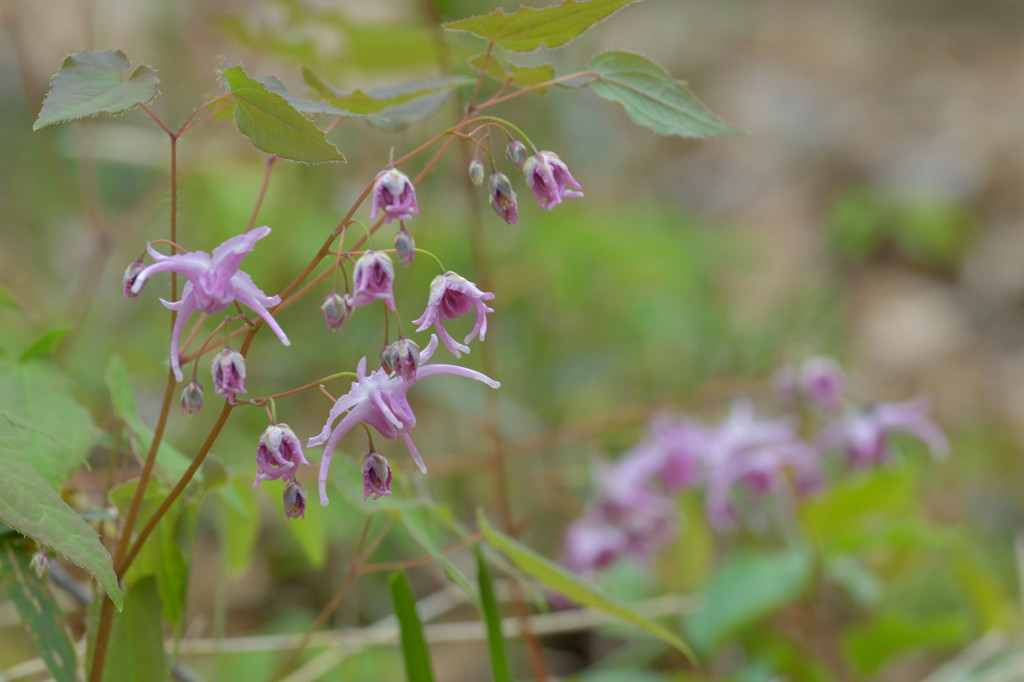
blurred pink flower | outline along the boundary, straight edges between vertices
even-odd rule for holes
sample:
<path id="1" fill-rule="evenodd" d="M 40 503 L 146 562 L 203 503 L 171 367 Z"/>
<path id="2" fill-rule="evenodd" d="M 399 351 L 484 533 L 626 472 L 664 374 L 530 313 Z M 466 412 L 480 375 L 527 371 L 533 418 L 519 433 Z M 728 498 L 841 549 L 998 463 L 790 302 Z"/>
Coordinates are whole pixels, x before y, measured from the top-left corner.
<path id="1" fill-rule="evenodd" d="M 246 393 L 244 382 L 246 375 L 246 368 L 244 358 L 240 353 L 229 348 L 225 348 L 213 358 L 211 366 L 211 373 L 213 380 L 216 394 L 223 396 L 230 404 L 234 404 L 234 400 L 236 393 Z"/>
<path id="2" fill-rule="evenodd" d="M 418 324 L 417 331 L 423 331 L 432 325 L 447 349 L 457 358 L 461 357 L 461 352 L 469 353 L 469 347 L 454 340 L 446 330 L 442 321 L 453 320 L 474 309 L 476 313 L 475 325 L 463 342 L 467 344 L 478 335 L 481 341 L 485 339 L 487 324 L 486 314 L 494 311 L 483 302 L 494 299 L 494 293 L 481 291 L 476 285 L 453 272 L 449 271 L 432 279 L 427 307 L 419 319 L 413 320 L 413 324 Z"/>
<path id="3" fill-rule="evenodd" d="M 928 401 L 919 399 L 898 403 L 885 403 L 876 405 L 864 412 L 849 413 L 824 430 L 818 440 L 819 447 L 823 452 L 840 447 L 844 452 L 850 465 L 856 468 L 876 465 L 888 459 L 890 454 L 889 441 L 891 434 L 901 432 L 911 434 L 924 442 L 934 456 L 945 456 L 949 450 L 949 444 L 941 428 L 927 416 Z"/>
<path id="4" fill-rule="evenodd" d="M 551 210 L 561 202 L 563 198 L 575 198 L 584 196 L 582 191 L 567 189 L 567 185 L 574 187 L 578 190 L 582 189 L 572 176 L 566 166 L 555 153 L 548 151 L 542 151 L 528 158 L 522 168 L 525 175 L 527 184 L 537 199 L 541 209 L 546 210 Z"/>
<path id="5" fill-rule="evenodd" d="M 379 211 L 383 211 L 385 223 L 390 223 L 394 220 L 411 220 L 412 216 L 419 212 L 414 186 L 408 177 L 401 171 L 393 168 L 378 172 L 373 185 L 370 219 L 375 219 Z"/>
<path id="6" fill-rule="evenodd" d="M 841 406 L 845 381 L 845 375 L 842 369 L 833 359 L 822 356 L 814 356 L 806 360 L 803 364 L 800 371 L 800 389 L 805 398 L 814 405 L 826 411 L 835 411 Z"/>
<path id="7" fill-rule="evenodd" d="M 356 262 L 353 274 L 353 285 L 352 304 L 356 306 L 366 305 L 376 300 L 383 300 L 391 310 L 395 310 L 393 294 L 394 266 L 388 254 L 368 249 Z"/>

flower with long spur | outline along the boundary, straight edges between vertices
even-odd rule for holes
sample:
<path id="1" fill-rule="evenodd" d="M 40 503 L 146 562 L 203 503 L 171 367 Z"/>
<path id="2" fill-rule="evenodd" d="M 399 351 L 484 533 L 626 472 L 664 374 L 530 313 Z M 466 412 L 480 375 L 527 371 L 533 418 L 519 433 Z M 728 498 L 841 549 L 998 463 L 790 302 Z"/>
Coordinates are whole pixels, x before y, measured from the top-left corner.
<path id="1" fill-rule="evenodd" d="M 291 342 L 267 309 L 280 303 L 280 296 L 269 297 L 255 285 L 250 275 L 239 269 L 241 261 L 253 249 L 255 242 L 269 234 L 271 229 L 265 225 L 228 239 L 213 250 L 212 255 L 201 251 L 165 256 L 147 244 L 147 250 L 155 262 L 137 274 L 130 288 L 130 295 L 137 296 L 150 276 L 159 272 L 175 272 L 187 278 L 179 301 L 171 302 L 160 299 L 165 307 L 178 313 L 172 332 L 170 344 L 170 365 L 178 382 L 183 379 L 179 358 L 179 341 L 189 318 L 197 311 L 209 314 L 219 314 L 234 302 L 246 306 L 262 318 L 285 346 Z"/>
<path id="2" fill-rule="evenodd" d="M 372 427 L 390 441 L 401 437 L 421 472 L 426 473 L 426 467 L 408 432 L 415 426 L 416 419 L 408 400 L 407 393 L 410 387 L 427 377 L 448 374 L 476 380 L 496 389 L 500 387 L 500 383 L 479 372 L 462 367 L 445 364 L 425 364 L 432 356 L 438 344 L 436 335 L 431 335 L 431 341 L 421 353 L 414 381 L 408 381 L 399 373 L 389 375 L 384 369 L 377 369 L 367 374 L 367 361 L 365 356 L 357 363 L 357 377 L 346 394 L 337 399 L 321 432 L 308 440 L 307 447 L 325 445 L 319 473 L 319 492 L 322 505 L 327 505 L 326 483 L 332 456 L 343 436 L 359 422 Z"/>

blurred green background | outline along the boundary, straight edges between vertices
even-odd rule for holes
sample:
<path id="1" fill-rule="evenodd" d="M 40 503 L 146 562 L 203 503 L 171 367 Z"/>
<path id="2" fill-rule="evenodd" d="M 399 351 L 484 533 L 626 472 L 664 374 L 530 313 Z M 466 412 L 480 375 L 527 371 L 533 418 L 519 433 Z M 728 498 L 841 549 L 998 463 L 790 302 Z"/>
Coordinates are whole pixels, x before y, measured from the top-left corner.
<path id="1" fill-rule="evenodd" d="M 646 416 L 663 404 L 715 419 L 738 393 L 769 396 L 769 376 L 782 362 L 812 353 L 833 354 L 850 371 L 853 396 L 866 402 L 927 395 L 953 442 L 953 457 L 938 464 L 912 456 L 914 511 L 956 536 L 884 573 L 884 593 L 935 626 L 902 652 L 873 650 L 868 630 L 881 628 L 877 641 L 899 641 L 901 623 L 836 621 L 829 635 L 845 634 L 853 679 L 916 680 L 990 629 L 1018 626 L 1015 543 L 1022 517 L 1020 440 L 1024 437 L 1024 358 L 1021 354 L 1024 236 L 1020 8 L 1015 2 L 841 2 L 649 0 L 627 8 L 563 50 L 526 55 L 521 62 L 554 62 L 559 75 L 580 69 L 601 49 L 643 52 L 689 84 L 711 109 L 752 135 L 704 142 L 659 137 L 632 124 L 621 109 L 585 91 L 557 89 L 511 102 L 497 111 L 562 156 L 587 196 L 540 212 L 519 176 L 520 224 L 508 227 L 492 214 L 479 190 L 469 198 L 465 169 L 453 149 L 419 187 L 421 213 L 410 226 L 418 245 L 440 255 L 447 267 L 476 280 L 468 235 L 479 210 L 494 298 L 489 334 L 500 382 L 500 430 L 514 458 L 518 440 L 548 429 L 598 424 L 567 445 L 533 450 L 510 462 L 511 510 L 530 525 L 522 539 L 548 556 L 557 556 L 563 527 L 581 511 L 590 487 L 590 461 L 616 455 L 636 441 Z M 49 79 L 69 52 L 117 47 L 161 72 L 161 94 L 151 108 L 173 127 L 220 88 L 215 71 L 225 59 L 261 77 L 272 73 L 302 93 L 301 64 L 346 89 L 438 74 L 437 46 L 422 2 L 146 2 L 84 1 L 0 4 L 0 213 L 2 217 L 0 347 L 13 356 L 50 329 L 69 327 L 55 355 L 98 424 L 111 412 L 103 375 L 114 352 L 128 364 L 144 418 L 156 417 L 166 370 L 166 319 L 155 280 L 137 302 L 120 300 L 121 274 L 149 240 L 167 236 L 167 139 L 140 110 L 30 132 Z M 365 514 L 336 491 L 327 509 L 311 503 L 305 522 L 282 523 L 277 487 L 263 485 L 250 518 L 206 503 L 200 516 L 184 632 L 191 637 L 301 631 L 331 594 L 357 540 Z M 349 162 L 335 165 L 276 164 L 258 221 L 274 230 L 244 262 L 266 293 L 282 290 L 394 150 L 401 155 L 453 120 L 445 106 L 431 120 L 394 134 L 346 121 L 330 134 Z M 468 525 L 478 504 L 496 516 L 487 441 L 480 428 L 483 388 L 440 377 L 415 388 L 416 440 L 432 474 L 420 478 L 399 443 L 377 443 L 396 468 L 396 496 L 426 495 L 442 502 Z M 206 251 L 245 226 L 263 176 L 262 156 L 225 121 L 213 121 L 191 133 L 180 143 L 180 243 Z M 327 284 L 278 317 L 294 343 L 290 349 L 261 333 L 249 357 L 250 396 L 281 391 L 376 357 L 381 340 L 379 311 L 362 308 L 340 336 L 325 331 L 318 308 Z M 609 587 L 624 596 L 699 589 L 713 572 L 715 550 L 695 525 L 650 573 L 627 565 L 608 576 Z M 215 447 L 248 507 L 255 447 L 266 418 L 252 409 L 238 413 Z M 383 574 L 373 574 L 341 605 L 334 626 L 366 624 L 390 613 Z M 607 655 L 619 640 L 573 636 L 547 641 L 552 667 L 568 675 Z M 435 267 L 423 258 L 397 275 L 396 296 L 405 325 L 420 314 Z M 330 404 L 313 392 L 279 401 L 278 413 L 303 439 L 319 431 Z M 322 679 L 400 679 L 398 659 L 371 647 Z M 433 651 L 442 680 L 477 680 L 487 673 L 485 654 L 442 644 Z M 212 387 L 207 386 L 208 408 L 192 420 L 172 411 L 168 438 L 184 454 L 196 451 L 214 418 Z M 241 679 L 268 669 L 267 654 L 200 658 L 197 667 L 214 679 Z M 744 679 L 768 679 L 785 649 L 767 636 L 747 640 Z M 500 3 L 455 0 L 436 3 L 442 20 L 483 13 Z M 0 642 L 0 668 L 24 660 L 20 635 L 7 619 Z M 456 71 L 483 48 L 470 37 L 451 35 L 447 43 Z M 379 561 L 422 553 L 396 531 L 383 543 Z M 85 496 L 101 494 L 106 471 L 100 465 L 71 482 Z M 411 573 L 424 593 L 447 583 L 437 565 Z M 622 679 L 613 669 L 584 679 Z M 464 364 L 483 368 L 476 348 Z M 390 247 L 392 226 L 374 240 Z M 644 668 L 643 645 L 638 655 L 625 664 Z M 314 492 L 315 469 L 300 479 Z"/>

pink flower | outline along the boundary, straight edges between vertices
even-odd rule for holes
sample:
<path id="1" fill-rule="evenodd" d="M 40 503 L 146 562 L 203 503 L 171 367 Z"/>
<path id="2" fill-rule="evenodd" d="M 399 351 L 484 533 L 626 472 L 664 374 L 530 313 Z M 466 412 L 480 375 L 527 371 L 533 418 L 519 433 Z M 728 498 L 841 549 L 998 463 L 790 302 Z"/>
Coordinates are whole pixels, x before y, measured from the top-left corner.
<path id="1" fill-rule="evenodd" d="M 804 362 L 800 372 L 800 387 L 805 398 L 818 408 L 829 411 L 837 410 L 841 405 L 845 380 L 845 375 L 841 367 L 833 359 L 822 356 L 813 356 Z"/>
<path id="2" fill-rule="evenodd" d="M 924 442 L 934 456 L 944 456 L 948 453 L 949 444 L 940 427 L 927 416 L 928 403 L 923 398 L 900 403 L 885 403 L 876 405 L 867 411 L 848 414 L 822 432 L 818 442 L 819 448 L 823 451 L 840 448 L 845 452 L 849 464 L 855 468 L 877 465 L 890 457 L 889 441 L 891 434 L 899 432 L 909 433 Z"/>
<path id="3" fill-rule="evenodd" d="M 466 368 L 445 364 L 425 365 L 437 347 L 437 337 L 432 335 L 430 343 L 420 354 L 420 362 L 415 382 L 408 381 L 398 374 L 390 375 L 381 368 L 366 375 L 366 357 L 361 359 L 357 367 L 357 380 L 352 383 L 349 392 L 336 401 L 321 432 L 307 441 L 307 447 L 325 445 L 319 473 L 319 489 L 322 506 L 328 504 L 326 484 L 331 458 L 335 449 L 345 434 L 360 422 L 372 427 L 389 440 L 403 439 L 414 461 L 422 472 L 426 474 L 426 467 L 408 433 L 415 425 L 416 419 L 407 397 L 407 392 L 414 383 L 433 375 L 450 374 L 476 380 L 496 389 L 501 385 L 483 374 Z"/>
<path id="4" fill-rule="evenodd" d="M 211 372 L 215 388 L 215 393 L 224 397 L 230 404 L 234 404 L 234 398 L 237 393 L 246 393 L 244 382 L 246 375 L 246 370 L 244 358 L 240 353 L 229 348 L 225 348 L 212 359 Z"/>
<path id="5" fill-rule="evenodd" d="M 138 295 L 149 277 L 156 272 L 176 272 L 187 278 L 180 300 L 173 302 L 161 301 L 164 306 L 178 312 L 170 343 L 170 364 L 177 380 L 181 381 L 183 377 L 179 362 L 179 343 L 181 335 L 191 315 L 197 311 L 216 315 L 236 302 L 249 308 L 265 321 L 285 346 L 290 345 L 288 338 L 267 309 L 280 303 L 279 296 L 269 297 L 256 286 L 248 274 L 238 269 L 242 258 L 251 252 L 256 241 L 270 233 L 270 227 L 263 226 L 229 239 L 214 249 L 212 255 L 201 251 L 165 256 L 147 245 L 148 252 L 156 262 L 137 274 L 128 294 L 134 296 Z"/>
<path id="6" fill-rule="evenodd" d="M 394 220 L 411 220 L 412 216 L 419 212 L 414 186 L 408 177 L 399 170 L 392 168 L 378 173 L 373 184 L 370 219 L 375 219 L 379 210 L 384 211 L 384 221 L 389 224 Z"/>
<path id="7" fill-rule="evenodd" d="M 283 503 L 286 515 L 286 520 L 290 521 L 292 519 L 298 517 L 304 518 L 304 514 L 306 505 L 306 493 L 303 486 L 296 481 L 292 480 L 285 487 L 283 495 Z"/>
<path id="8" fill-rule="evenodd" d="M 383 496 L 391 496 L 391 489 L 392 473 L 391 468 L 386 459 L 381 454 L 372 450 L 363 457 L 362 473 L 364 492 L 364 502 L 371 496 L 376 500 Z"/>
<path id="9" fill-rule="evenodd" d="M 492 175 L 489 182 L 489 202 L 494 212 L 508 224 L 514 224 L 518 223 L 517 208 L 517 197 L 508 178 L 505 174 L 499 172 Z"/>
<path id="10" fill-rule="evenodd" d="M 393 295 L 394 268 L 390 258 L 386 253 L 368 250 L 359 259 L 356 263 L 353 274 L 353 288 L 352 303 L 356 306 L 362 306 L 377 300 L 384 300 L 386 304 L 392 311 L 396 310 Z"/>
<path id="11" fill-rule="evenodd" d="M 494 311 L 483 302 L 494 299 L 494 293 L 481 291 L 476 285 L 453 272 L 449 271 L 434 278 L 431 284 L 427 307 L 419 319 L 413 320 L 413 324 L 418 324 L 417 331 L 423 331 L 433 325 L 445 346 L 456 358 L 462 357 L 459 351 L 469 353 L 469 347 L 454 340 L 444 327 L 442 320 L 453 320 L 475 308 L 476 316 L 474 327 L 464 340 L 466 344 L 479 335 L 481 342 L 485 339 L 487 324 L 486 314 Z"/>
<path id="12" fill-rule="evenodd" d="M 257 464 L 257 474 L 253 485 L 254 489 L 262 480 L 274 480 L 283 478 L 287 480 L 295 480 L 298 464 L 310 465 L 309 461 L 305 458 L 300 440 L 287 424 L 272 424 L 265 430 L 260 439 L 256 458 Z"/>
<path id="13" fill-rule="evenodd" d="M 567 189 L 567 185 L 571 185 L 578 190 L 582 189 L 572 176 L 566 166 L 555 153 L 548 151 L 542 151 L 537 154 L 528 158 L 523 167 L 528 187 L 532 190 L 542 210 L 551 210 L 565 198 L 575 198 L 584 196 L 581 191 Z"/>

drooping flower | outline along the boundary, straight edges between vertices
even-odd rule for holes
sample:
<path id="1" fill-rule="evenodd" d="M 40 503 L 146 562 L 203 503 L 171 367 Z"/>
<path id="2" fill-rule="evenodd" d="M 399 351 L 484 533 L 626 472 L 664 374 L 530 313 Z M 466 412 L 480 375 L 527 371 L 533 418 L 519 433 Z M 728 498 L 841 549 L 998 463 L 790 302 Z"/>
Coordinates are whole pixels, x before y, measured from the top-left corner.
<path id="1" fill-rule="evenodd" d="M 824 452 L 837 448 L 842 449 L 851 467 L 858 468 L 880 464 L 890 457 L 889 439 L 893 433 L 907 433 L 921 439 L 934 456 L 945 456 L 949 449 L 949 444 L 941 428 L 927 416 L 928 402 L 921 398 L 899 403 L 884 403 L 876 405 L 866 411 L 849 413 L 823 431 L 818 442 L 819 448 Z"/>
<path id="2" fill-rule="evenodd" d="M 485 171 L 483 164 L 479 159 L 473 158 L 468 167 L 468 174 L 471 182 L 474 186 L 479 187 L 482 185 Z"/>
<path id="3" fill-rule="evenodd" d="M 355 307 L 351 294 L 340 294 L 336 292 L 332 292 L 326 296 L 321 308 L 328 330 L 341 331 L 344 324 L 354 311 Z"/>
<path id="4" fill-rule="evenodd" d="M 123 278 L 123 299 L 131 298 L 135 299 L 138 295 L 139 291 L 133 291 L 133 287 L 138 277 L 146 268 L 145 264 L 138 259 L 129 265 L 126 269 Z"/>
<path id="5" fill-rule="evenodd" d="M 148 253 L 156 262 L 138 273 L 130 290 L 130 295 L 137 295 L 151 275 L 158 272 L 176 272 L 187 278 L 180 300 L 175 302 L 161 301 L 164 306 L 178 313 L 172 333 L 170 345 L 170 364 L 177 380 L 181 381 L 183 377 L 179 362 L 179 343 L 181 335 L 191 315 L 197 311 L 216 315 L 236 302 L 249 308 L 262 318 L 285 346 L 290 345 L 288 338 L 267 309 L 280 303 L 280 296 L 269 297 L 256 286 L 248 274 L 238 269 L 244 256 L 251 252 L 256 241 L 270 233 L 270 227 L 262 226 L 231 238 L 214 249 L 211 255 L 201 251 L 166 256 L 147 245 Z"/>
<path id="6" fill-rule="evenodd" d="M 392 470 L 386 459 L 378 452 L 371 450 L 364 457 L 362 467 L 362 475 L 364 491 L 364 502 L 372 496 L 376 500 L 383 496 L 391 495 Z"/>
<path id="7" fill-rule="evenodd" d="M 286 520 L 290 520 L 297 517 L 304 518 L 304 514 L 306 505 L 306 493 L 303 486 L 294 480 L 290 480 L 286 486 L 283 493 L 283 504 L 286 515 Z"/>
<path id="8" fill-rule="evenodd" d="M 489 202 L 494 212 L 508 224 L 514 224 L 518 223 L 517 208 L 517 197 L 507 176 L 499 172 L 492 175 L 489 182 Z"/>
<path id="9" fill-rule="evenodd" d="M 433 325 L 445 346 L 456 358 L 461 357 L 461 352 L 469 353 L 469 348 L 466 344 L 479 335 L 480 340 L 484 341 L 487 328 L 486 314 L 494 311 L 483 302 L 494 299 L 494 293 L 481 291 L 476 285 L 453 272 L 449 271 L 432 279 L 427 307 L 422 315 L 412 323 L 419 325 L 416 331 L 423 331 Z M 474 327 L 461 344 L 453 339 L 443 325 L 443 321 L 456 319 L 473 309 L 477 312 Z"/>
<path id="10" fill-rule="evenodd" d="M 572 176 L 566 166 L 555 153 L 548 151 L 542 151 L 526 159 L 523 169 L 527 184 L 537 199 L 541 209 L 546 210 L 551 210 L 561 202 L 563 198 L 577 198 L 583 196 L 582 189 Z M 570 185 L 577 190 L 568 189 L 566 185 Z"/>
<path id="11" fill-rule="evenodd" d="M 396 235 L 395 242 L 395 247 L 399 262 L 403 267 L 410 265 L 414 260 L 416 251 L 415 240 L 409 231 L 403 226 Z"/>
<path id="12" fill-rule="evenodd" d="M 189 382 L 183 391 L 181 402 L 182 410 L 184 415 L 189 416 L 198 414 L 203 405 L 203 387 L 196 381 Z"/>
<path id="13" fill-rule="evenodd" d="M 513 165 L 518 170 L 523 170 L 527 157 L 527 148 L 520 140 L 511 140 L 506 147 L 506 157 Z"/>
<path id="14" fill-rule="evenodd" d="M 278 479 L 295 480 L 298 464 L 310 465 L 304 455 L 301 442 L 293 431 L 288 425 L 283 423 L 269 425 L 262 435 L 259 442 L 256 459 L 257 465 L 257 474 L 253 484 L 254 489 L 262 480 L 274 480 Z"/>
<path id="15" fill-rule="evenodd" d="M 801 367 L 800 376 L 800 389 L 805 398 L 818 408 L 828 411 L 835 411 L 841 406 L 845 379 L 845 375 L 841 367 L 833 359 L 823 356 L 814 356 L 806 360 Z"/>
<path id="16" fill-rule="evenodd" d="M 246 375 L 246 368 L 244 358 L 240 353 L 229 348 L 225 348 L 212 359 L 211 372 L 215 388 L 215 393 L 224 397 L 229 403 L 234 404 L 235 393 L 246 393 L 244 382 Z"/>
<path id="17" fill-rule="evenodd" d="M 384 211 L 384 223 L 390 223 L 394 220 L 411 220 L 412 216 L 419 212 L 414 186 L 408 177 L 399 170 L 392 168 L 378 173 L 373 184 L 372 195 L 372 202 L 370 218 L 375 219 L 379 211 Z"/>
<path id="18" fill-rule="evenodd" d="M 321 504 L 327 505 L 326 481 L 333 452 L 345 434 L 360 422 L 372 427 L 388 440 L 403 439 L 414 461 L 422 472 L 426 473 L 426 467 L 408 432 L 415 426 L 416 419 L 407 397 L 408 390 L 415 383 L 429 376 L 449 374 L 476 380 L 498 389 L 500 384 L 483 374 L 466 368 L 445 364 L 427 365 L 437 346 L 437 338 L 432 334 L 430 343 L 420 354 L 420 363 L 414 383 L 396 374 L 390 375 L 381 368 L 367 374 L 365 356 L 361 359 L 357 367 L 357 380 L 352 383 L 349 391 L 336 401 L 321 432 L 308 440 L 307 447 L 325 446 L 320 468 L 319 485 Z"/>
<path id="19" fill-rule="evenodd" d="M 395 372 L 409 383 L 415 382 L 416 376 L 416 371 L 420 361 L 420 350 L 417 344 L 403 337 L 382 349 L 381 358 L 382 368 L 389 373 Z"/>
<path id="20" fill-rule="evenodd" d="M 384 300 L 386 305 L 394 312 L 395 309 L 393 294 L 394 266 L 388 254 L 368 249 L 357 261 L 353 273 L 353 290 L 352 301 L 355 306 L 362 306 L 377 300 Z"/>

